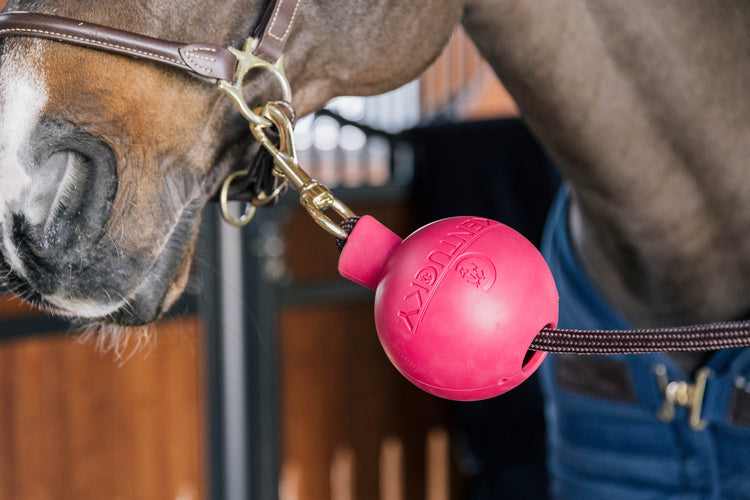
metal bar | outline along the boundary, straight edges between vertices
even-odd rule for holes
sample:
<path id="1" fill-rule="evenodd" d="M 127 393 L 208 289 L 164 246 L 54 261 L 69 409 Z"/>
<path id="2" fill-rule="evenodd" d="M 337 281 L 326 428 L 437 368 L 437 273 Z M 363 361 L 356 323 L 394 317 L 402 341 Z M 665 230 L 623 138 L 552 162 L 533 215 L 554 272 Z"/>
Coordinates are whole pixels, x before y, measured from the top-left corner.
<path id="1" fill-rule="evenodd" d="M 226 486 L 226 500 L 241 500 L 249 498 L 247 469 L 248 465 L 248 452 L 246 439 L 249 419 L 247 404 L 248 390 L 246 386 L 245 357 L 243 346 L 243 335 L 245 331 L 244 316 L 242 241 L 239 229 L 221 223 L 219 231 L 220 253 L 219 269 L 222 280 L 220 294 L 221 302 L 219 311 L 222 319 L 220 326 L 223 383 L 222 422 L 225 434 L 223 475 Z"/>
<path id="2" fill-rule="evenodd" d="M 221 327 L 222 320 L 220 312 L 221 302 L 220 296 L 221 280 L 216 271 L 220 257 L 218 207 L 214 205 L 206 208 L 202 222 L 198 247 L 198 251 L 202 265 L 199 269 L 201 279 L 202 293 L 198 302 L 199 315 L 203 318 L 206 331 L 205 335 L 206 397 L 207 406 L 206 411 L 208 426 L 207 438 L 209 485 L 209 497 L 215 500 L 226 500 L 225 459 L 226 434 L 223 422 L 224 405 L 223 374 L 222 370 L 223 358 Z"/>
<path id="3" fill-rule="evenodd" d="M 278 498 L 278 491 L 280 472 L 280 449 L 278 369 L 277 318 L 278 313 L 277 286 L 265 276 L 266 261 L 275 257 L 267 254 L 262 243 L 279 235 L 278 210 L 262 210 L 254 223 L 242 232 L 243 259 L 245 264 L 243 275 L 244 352 L 246 365 L 246 381 L 245 385 L 248 417 L 248 463 L 244 473 L 249 477 L 249 493 L 244 499 L 263 500 Z"/>
<path id="4" fill-rule="evenodd" d="M 203 291 L 199 305 L 207 330 L 206 339 L 210 466 L 210 497 L 214 500 L 264 500 L 277 498 L 279 470 L 277 387 L 275 330 L 276 324 L 275 286 L 264 279 L 262 269 L 262 255 L 254 251 L 254 244 L 261 239 L 259 229 L 270 215 L 264 210 L 251 225 L 241 230 L 222 223 L 217 206 L 207 207 L 200 240 L 203 265 Z"/>

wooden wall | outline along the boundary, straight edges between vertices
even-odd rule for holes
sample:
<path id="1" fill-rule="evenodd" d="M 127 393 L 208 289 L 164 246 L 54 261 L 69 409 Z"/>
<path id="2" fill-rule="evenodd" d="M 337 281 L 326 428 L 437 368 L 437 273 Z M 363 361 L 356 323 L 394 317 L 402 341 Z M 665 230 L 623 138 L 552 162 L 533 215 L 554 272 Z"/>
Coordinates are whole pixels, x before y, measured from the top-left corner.
<path id="1" fill-rule="evenodd" d="M 207 415 L 202 321 L 195 316 L 160 321 L 152 345 L 122 364 L 110 353 L 101 353 L 92 342 L 80 343 L 73 334 L 51 333 L 0 340 L 0 499 L 27 500 L 171 499 L 194 500 L 207 498 Z M 415 388 L 394 369 L 383 352 L 375 332 L 371 296 L 357 294 L 339 300 L 284 304 L 279 311 L 282 480 L 287 487 L 282 500 L 448 499 L 447 493 L 427 498 L 430 483 L 438 492 L 457 487 L 443 467 L 428 481 L 427 450 L 429 440 L 449 424 L 445 403 Z M 335 273 L 338 254 L 332 239 L 301 211 L 295 211 L 286 225 L 287 268 L 299 287 L 344 280 Z M 403 237 L 413 230 L 409 207 L 398 202 L 375 206 L 351 205 L 359 213 L 372 213 Z M 0 299 L 0 325 L 39 314 L 16 299 Z M 390 470 L 390 479 L 383 483 L 383 470 Z"/>
<path id="2" fill-rule="evenodd" d="M 0 498 L 9 500 L 112 499 L 126 500 L 167 499 L 194 500 L 206 498 L 207 481 L 206 472 L 202 329 L 196 317 L 163 321 L 156 326 L 157 338 L 153 346 L 121 364 L 110 354 L 101 354 L 91 342 L 81 343 L 68 334 L 53 334 L 0 341 Z"/>

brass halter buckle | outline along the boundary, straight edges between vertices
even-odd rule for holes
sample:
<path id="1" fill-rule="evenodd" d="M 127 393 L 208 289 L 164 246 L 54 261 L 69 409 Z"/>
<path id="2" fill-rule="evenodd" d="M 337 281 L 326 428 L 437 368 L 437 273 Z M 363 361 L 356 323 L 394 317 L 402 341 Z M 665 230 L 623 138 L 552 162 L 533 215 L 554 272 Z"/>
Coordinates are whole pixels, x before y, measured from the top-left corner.
<path id="1" fill-rule="evenodd" d="M 240 112 L 250 123 L 267 127 L 273 125 L 268 119 L 255 113 L 245 100 L 242 90 L 245 78 L 250 71 L 256 69 L 268 71 L 274 76 L 280 85 L 282 93 L 282 101 L 291 102 L 292 96 L 291 87 L 285 74 L 283 64 L 283 54 L 274 64 L 257 56 L 253 52 L 259 41 L 253 38 L 247 38 L 242 51 L 230 47 L 229 49 L 236 57 L 238 61 L 234 83 L 224 80 L 218 81 L 218 88 L 232 98 Z"/>

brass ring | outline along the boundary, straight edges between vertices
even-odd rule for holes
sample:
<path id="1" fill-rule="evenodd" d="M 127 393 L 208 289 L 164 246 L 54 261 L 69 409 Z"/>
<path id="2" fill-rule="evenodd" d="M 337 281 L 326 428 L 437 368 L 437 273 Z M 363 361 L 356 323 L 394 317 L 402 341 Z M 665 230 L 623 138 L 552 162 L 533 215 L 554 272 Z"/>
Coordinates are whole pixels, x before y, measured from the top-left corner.
<path id="1" fill-rule="evenodd" d="M 222 216 L 226 222 L 235 227 L 242 227 L 248 224 L 252 219 L 257 208 L 251 203 L 246 202 L 244 211 L 240 218 L 235 218 L 230 212 L 228 204 L 228 194 L 232 183 L 236 178 L 249 175 L 248 170 L 241 170 L 234 173 L 227 177 L 223 183 L 220 195 L 220 207 Z"/>

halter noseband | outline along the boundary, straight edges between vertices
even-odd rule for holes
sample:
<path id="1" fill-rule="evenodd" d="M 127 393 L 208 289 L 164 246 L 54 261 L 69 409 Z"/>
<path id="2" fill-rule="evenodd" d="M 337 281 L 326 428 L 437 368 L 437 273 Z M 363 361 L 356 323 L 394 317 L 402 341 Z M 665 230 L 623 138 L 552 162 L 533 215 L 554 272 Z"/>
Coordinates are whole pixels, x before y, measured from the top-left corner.
<path id="1" fill-rule="evenodd" d="M 168 41 L 69 18 L 32 12 L 10 12 L 0 15 L 0 37 L 19 36 L 43 38 L 151 60 L 171 65 L 203 77 L 229 80 L 233 78 L 237 60 L 232 52 L 228 49 L 211 44 L 186 44 Z M 272 64 L 280 58 L 291 31 L 301 0 L 271 0 L 252 35 L 258 42 L 253 51 L 256 56 Z M 191 55 L 191 51 L 206 52 L 206 58 Z M 204 59 L 202 64 L 197 64 L 196 59 Z"/>
<path id="2" fill-rule="evenodd" d="M 232 52 L 225 48 L 210 44 L 184 44 L 172 42 L 67 18 L 32 12 L 11 12 L 0 16 L 0 37 L 22 36 L 48 39 L 163 63 L 206 78 L 229 80 L 233 79 L 237 61 Z"/>
<path id="3" fill-rule="evenodd" d="M 252 122 L 266 126 L 271 125 L 270 121 L 254 113 L 243 99 L 241 87 L 245 76 L 251 69 L 260 68 L 270 71 L 281 84 L 283 101 L 291 102 L 291 90 L 283 70 L 282 53 L 290 34 L 301 0 L 272 0 L 254 31 L 255 38 L 248 38 L 243 49 L 227 48 L 208 43 L 182 43 L 164 40 L 113 28 L 63 17 L 32 12 L 11 12 L 0 15 L 0 37 L 30 37 L 47 39 L 156 62 L 180 69 L 193 75 L 218 83 L 220 89 L 232 97 L 243 115 Z"/>

